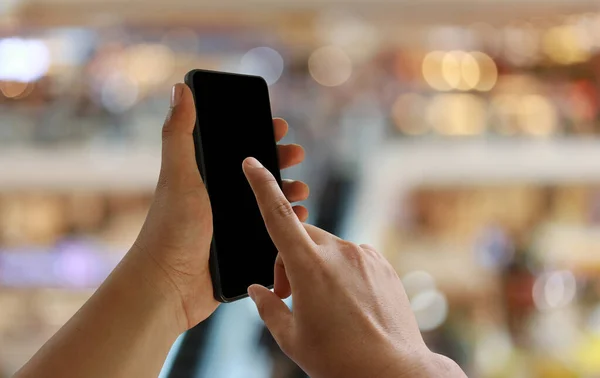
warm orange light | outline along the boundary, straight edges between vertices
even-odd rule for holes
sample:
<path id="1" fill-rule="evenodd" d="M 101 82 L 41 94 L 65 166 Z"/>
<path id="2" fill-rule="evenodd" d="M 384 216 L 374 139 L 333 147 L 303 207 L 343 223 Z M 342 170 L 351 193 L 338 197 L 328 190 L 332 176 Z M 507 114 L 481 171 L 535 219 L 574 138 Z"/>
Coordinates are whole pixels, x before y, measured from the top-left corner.
<path id="1" fill-rule="evenodd" d="M 441 134 L 462 136 L 477 135 L 483 133 L 485 130 L 487 115 L 485 101 L 477 96 L 470 94 L 442 94 L 435 96 L 430 103 L 426 111 L 427 118 L 431 125 Z"/>
<path id="2" fill-rule="evenodd" d="M 545 34 L 543 40 L 543 49 L 546 55 L 552 60 L 557 63 L 565 65 L 584 62 L 590 58 L 590 52 L 583 46 L 582 41 L 577 29 L 573 26 L 568 25 L 551 28 Z"/>
<path id="3" fill-rule="evenodd" d="M 480 52 L 471 52 L 471 55 L 477 63 L 479 71 L 479 75 L 477 83 L 473 86 L 476 90 L 481 91 L 489 91 L 494 88 L 497 82 L 498 76 L 497 66 L 491 57 L 484 53 Z"/>
<path id="4" fill-rule="evenodd" d="M 4 82 L 0 82 L 0 91 L 6 98 L 15 99 L 21 99 L 26 97 L 32 92 L 34 87 L 33 83 L 27 83 L 7 81 L 2 81 Z"/>
<path id="5" fill-rule="evenodd" d="M 442 72 L 442 62 L 445 56 L 445 53 L 441 51 L 434 51 L 427 54 L 424 59 L 422 65 L 422 73 L 425 80 L 430 87 L 436 90 L 441 91 L 447 91 L 453 88 L 448 84 Z"/>

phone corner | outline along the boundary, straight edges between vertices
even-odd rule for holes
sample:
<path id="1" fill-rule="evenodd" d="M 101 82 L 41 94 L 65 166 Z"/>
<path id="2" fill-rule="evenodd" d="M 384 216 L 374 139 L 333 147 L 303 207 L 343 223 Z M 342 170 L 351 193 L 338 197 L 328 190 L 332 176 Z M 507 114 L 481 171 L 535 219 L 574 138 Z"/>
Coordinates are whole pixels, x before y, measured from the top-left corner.
<path id="1" fill-rule="evenodd" d="M 193 77 L 197 69 L 193 69 L 186 73 L 186 74 L 184 77 L 184 83 L 190 87 L 191 89 L 193 81 Z"/>

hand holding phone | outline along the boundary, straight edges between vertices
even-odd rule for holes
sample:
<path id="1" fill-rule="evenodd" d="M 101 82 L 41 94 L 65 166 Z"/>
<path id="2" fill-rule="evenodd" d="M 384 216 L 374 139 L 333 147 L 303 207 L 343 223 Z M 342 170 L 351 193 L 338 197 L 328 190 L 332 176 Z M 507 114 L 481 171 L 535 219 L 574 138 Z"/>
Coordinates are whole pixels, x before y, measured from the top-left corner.
<path id="1" fill-rule="evenodd" d="M 139 256 L 148 256 L 151 262 L 158 266 L 164 277 L 160 282 L 169 289 L 168 300 L 173 302 L 182 319 L 181 332 L 196 325 L 210 315 L 216 308 L 219 302 L 214 299 L 209 264 L 209 253 L 212 237 L 213 221 L 210 201 L 197 166 L 193 135 L 196 119 L 196 113 L 192 93 L 186 84 L 178 84 L 173 88 L 172 105 L 163 127 L 162 165 L 156 191 L 147 218 L 132 250 L 139 251 Z M 296 146 L 280 145 L 278 149 L 282 168 L 293 166 L 302 161 L 303 155 L 301 148 Z M 287 182 L 283 180 L 283 189 L 290 201 L 304 200 L 308 195 L 308 187 L 300 182 Z M 275 136 L 278 141 L 284 137 L 288 128 L 286 122 L 276 118 L 272 123 Z M 218 119 L 218 124 L 227 129 L 226 120 L 228 115 L 224 115 Z M 296 208 L 300 216 L 306 216 L 306 209 Z M 228 129 L 233 135 L 234 129 Z"/>

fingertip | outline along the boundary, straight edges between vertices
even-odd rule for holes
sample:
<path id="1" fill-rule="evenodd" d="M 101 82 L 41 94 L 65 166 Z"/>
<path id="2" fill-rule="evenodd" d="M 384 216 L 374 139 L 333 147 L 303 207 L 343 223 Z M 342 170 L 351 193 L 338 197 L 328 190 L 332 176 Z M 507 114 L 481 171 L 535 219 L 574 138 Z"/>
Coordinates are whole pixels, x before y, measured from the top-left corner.
<path id="1" fill-rule="evenodd" d="M 278 145 L 278 152 L 280 164 L 280 169 L 285 169 L 294 166 L 303 162 L 305 158 L 305 152 L 304 148 L 300 145 L 296 144 L 289 144 L 285 145 Z"/>
<path id="2" fill-rule="evenodd" d="M 247 289 L 249 297 L 256 303 L 257 299 L 261 294 L 261 292 L 267 291 L 271 291 L 270 290 L 263 286 L 258 284 L 252 284 Z"/>
<path id="3" fill-rule="evenodd" d="M 172 132 L 184 132 L 187 134 L 191 134 L 195 126 L 196 114 L 193 97 L 191 91 L 187 85 L 182 83 L 178 83 L 173 86 L 171 96 L 171 108 L 168 116 L 163 128 L 163 131 L 168 134 Z"/>
<path id="4" fill-rule="evenodd" d="M 179 82 L 178 84 L 176 84 L 172 87 L 171 100 L 171 107 L 176 107 L 179 103 L 181 100 L 183 89 L 180 84 Z"/>
<path id="5" fill-rule="evenodd" d="M 298 205 L 293 207 L 293 210 L 296 215 L 300 221 L 301 222 L 306 222 L 309 216 L 309 213 L 305 206 Z"/>
<path id="6" fill-rule="evenodd" d="M 250 298 L 255 302 L 256 294 L 256 286 L 258 285 L 252 285 L 248 287 L 247 291 Z"/>
<path id="7" fill-rule="evenodd" d="M 244 159 L 243 163 L 243 167 L 246 168 L 262 168 L 263 166 L 256 158 L 252 157 L 247 157 L 249 158 Z"/>
<path id="8" fill-rule="evenodd" d="M 287 135 L 289 129 L 289 125 L 288 124 L 284 119 L 280 118 L 274 118 L 273 121 L 274 132 L 276 141 L 278 142 L 282 139 Z"/>

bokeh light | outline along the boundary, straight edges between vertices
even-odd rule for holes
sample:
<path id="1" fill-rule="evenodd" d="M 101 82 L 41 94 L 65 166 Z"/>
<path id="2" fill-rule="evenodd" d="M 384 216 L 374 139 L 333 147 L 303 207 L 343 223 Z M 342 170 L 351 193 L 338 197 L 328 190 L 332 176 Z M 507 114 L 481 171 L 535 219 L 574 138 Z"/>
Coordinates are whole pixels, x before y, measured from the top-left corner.
<path id="1" fill-rule="evenodd" d="M 405 290 L 409 298 L 412 298 L 420 293 L 435 290 L 436 286 L 435 280 L 432 275 L 425 271 L 420 270 L 418 271 L 413 271 L 406 274 L 402 277 L 402 282 Z"/>
<path id="2" fill-rule="evenodd" d="M 488 91 L 492 89 L 496 83 L 498 74 L 496 65 L 492 59 L 486 54 L 481 52 L 466 52 L 458 50 L 448 52 L 434 51 L 426 55 L 423 61 L 422 68 L 423 77 L 428 84 L 434 89 L 441 91 L 447 91 L 452 89 L 464 91 L 469 91 L 475 89 L 479 91 Z"/>
<path id="3" fill-rule="evenodd" d="M 543 37 L 543 42 L 542 47 L 545 54 L 554 62 L 565 65 L 584 62 L 590 58 L 590 52 L 586 50 L 579 33 L 577 29 L 570 25 L 564 25 L 551 28 L 547 31 Z"/>
<path id="4" fill-rule="evenodd" d="M 8 38 L 0 40 L 0 80 L 22 82 L 32 82 L 38 80 L 47 73 L 50 66 L 50 53 L 43 41 L 37 40 L 29 40 L 17 38 Z"/>
<path id="5" fill-rule="evenodd" d="M 446 319 L 448 314 L 448 304 L 445 295 L 439 291 L 435 290 L 426 290 L 415 295 L 411 300 L 411 308 L 414 312 L 420 331 L 430 331 L 435 329 L 442 325 Z"/>
<path id="6" fill-rule="evenodd" d="M 471 94 L 441 94 L 434 97 L 431 101 L 426 110 L 427 120 L 440 134 L 462 136 L 478 135 L 484 132 L 487 118 L 487 105 L 485 101 L 479 97 Z"/>
<path id="7" fill-rule="evenodd" d="M 496 64 L 492 58 L 486 54 L 482 52 L 472 52 L 471 55 L 476 61 L 478 65 L 479 73 L 479 79 L 474 86 L 475 89 L 483 92 L 492 90 L 496 84 L 498 77 L 498 72 Z"/>
<path id="8" fill-rule="evenodd" d="M 442 63 L 446 54 L 442 51 L 434 51 L 429 53 L 424 57 L 422 65 L 422 71 L 423 77 L 428 85 L 432 88 L 439 91 L 447 91 L 453 88 L 448 84 L 442 72 Z"/>
<path id="9" fill-rule="evenodd" d="M 459 89 L 463 90 L 466 89 L 463 83 L 462 78 L 462 60 L 465 54 L 461 51 L 452 51 L 445 54 L 442 60 L 442 75 L 444 79 L 449 86 L 454 89 Z"/>
<path id="10" fill-rule="evenodd" d="M 34 88 L 34 84 L 30 83 L 10 81 L 0 81 L 0 91 L 6 98 L 15 99 L 21 99 L 27 97 L 32 92 Z"/>
<path id="11" fill-rule="evenodd" d="M 576 281 L 572 272 L 568 271 L 555 271 L 541 274 L 535 281 L 533 289 L 533 297 L 536 307 L 540 310 L 545 311 L 563 307 L 571 303 L 575 297 L 576 293 Z"/>
<path id="12" fill-rule="evenodd" d="M 520 107 L 519 122 L 523 130 L 530 135 L 539 136 L 544 136 L 549 135 L 556 130 L 558 123 L 557 115 L 555 109 L 548 99 L 540 95 L 527 95 L 521 97 L 519 104 Z"/>
<path id="13" fill-rule="evenodd" d="M 458 89 L 467 90 L 473 89 L 477 87 L 481 79 L 481 71 L 478 62 L 475 58 L 471 53 L 465 53 L 461 59 L 461 83 Z"/>
<path id="14" fill-rule="evenodd" d="M 336 46 L 325 46 L 313 52 L 309 59 L 309 72 L 315 81 L 324 86 L 332 87 L 344 84 L 350 77 L 352 73 L 352 62 L 344 50 Z"/>
<path id="15" fill-rule="evenodd" d="M 241 59 L 240 72 L 246 74 L 260 76 L 264 78 L 268 85 L 272 85 L 276 83 L 282 75 L 284 68 L 284 62 L 282 56 L 274 49 L 267 47 L 257 47 L 247 52 Z"/>

